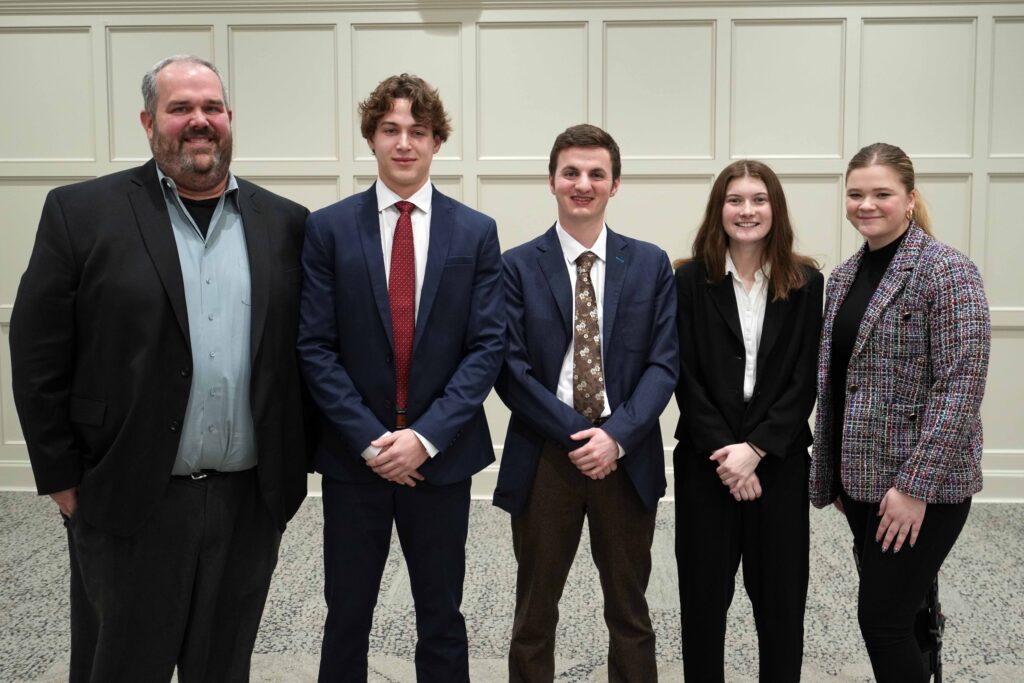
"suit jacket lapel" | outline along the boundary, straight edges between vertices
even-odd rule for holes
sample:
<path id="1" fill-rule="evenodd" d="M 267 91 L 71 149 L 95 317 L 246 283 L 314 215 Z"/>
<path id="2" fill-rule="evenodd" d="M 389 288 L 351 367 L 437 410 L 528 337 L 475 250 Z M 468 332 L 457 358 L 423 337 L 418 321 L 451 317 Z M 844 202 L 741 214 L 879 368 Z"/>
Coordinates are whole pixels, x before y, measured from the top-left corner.
<path id="1" fill-rule="evenodd" d="M 760 377 L 764 362 L 778 338 L 779 332 L 788 313 L 791 309 L 790 301 L 773 300 L 773 294 L 769 286 L 768 297 L 758 350 L 757 367 L 757 375 Z"/>
<path id="2" fill-rule="evenodd" d="M 139 168 L 132 181 L 136 186 L 129 189 L 129 197 L 143 241 L 166 292 L 176 319 L 186 341 L 190 341 L 188 320 L 183 281 L 179 257 L 162 189 L 158 179 L 155 162 L 151 161 Z"/>
<path id="3" fill-rule="evenodd" d="M 606 228 L 606 255 L 604 296 L 603 307 L 603 348 L 607 349 L 614 329 L 617 309 L 627 268 L 627 253 L 628 242 L 620 236 Z"/>
<path id="4" fill-rule="evenodd" d="M 553 225 L 545 234 L 539 248 L 538 261 L 541 269 L 544 273 L 557 308 L 563 323 L 563 329 L 567 340 L 572 338 L 572 322 L 574 310 L 574 295 L 571 287 L 564 256 Z"/>
<path id="5" fill-rule="evenodd" d="M 357 228 L 372 291 L 392 352 L 394 348 L 390 303 L 381 242 L 380 226 L 375 184 L 362 194 L 360 205 L 355 208 Z"/>
<path id="6" fill-rule="evenodd" d="M 237 195 L 239 211 L 242 217 L 250 273 L 252 305 L 251 332 L 251 358 L 256 358 L 263 335 L 267 315 L 269 292 L 269 252 L 267 228 L 261 209 L 255 197 L 255 188 L 244 181 L 238 180 L 239 187 Z"/>
<path id="7" fill-rule="evenodd" d="M 420 294 L 420 300 L 416 316 L 416 329 L 414 341 L 414 353 L 424 333 L 437 292 L 447 258 L 455 220 L 455 202 L 433 187 L 431 206 L 430 232 L 426 268 Z"/>
<path id="8" fill-rule="evenodd" d="M 862 319 L 851 356 L 855 356 L 859 354 L 884 311 L 895 297 L 903 288 L 917 261 L 921 244 L 921 232 L 911 230 L 895 254 L 870 301 Z"/>
<path id="9" fill-rule="evenodd" d="M 738 309 L 732 277 L 727 273 L 720 283 L 715 284 L 709 282 L 707 285 L 710 291 L 712 301 L 729 329 L 738 341 L 742 343 L 743 338 L 740 326 Z"/>

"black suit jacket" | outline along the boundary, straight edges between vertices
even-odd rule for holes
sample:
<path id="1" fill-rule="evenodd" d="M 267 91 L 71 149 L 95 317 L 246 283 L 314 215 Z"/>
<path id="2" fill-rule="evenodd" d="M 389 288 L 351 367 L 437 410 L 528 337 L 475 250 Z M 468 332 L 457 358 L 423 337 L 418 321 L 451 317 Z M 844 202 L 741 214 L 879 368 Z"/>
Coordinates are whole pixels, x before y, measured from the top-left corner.
<path id="1" fill-rule="evenodd" d="M 717 284 L 710 283 L 703 261 L 695 260 L 681 265 L 675 273 L 678 308 L 677 323 L 680 341 L 680 379 L 675 393 L 681 414 L 675 434 L 684 457 L 707 457 L 714 451 L 726 445 L 748 441 L 765 450 L 769 456 L 782 458 L 795 453 L 807 454 L 806 448 L 814 441 L 807 421 L 815 401 L 816 361 L 822 309 L 823 277 L 819 271 L 806 267 L 806 284 L 783 300 L 773 300 L 773 293 L 769 291 L 757 361 L 754 393 L 748 405 L 743 398 L 745 351 L 731 276 Z"/>
<path id="2" fill-rule="evenodd" d="M 144 166 L 51 191 L 46 199 L 31 259 L 19 287 L 10 327 L 14 396 L 40 495 L 79 486 L 78 512 L 86 522 L 115 534 L 130 535 L 141 527 L 165 489 L 175 459 L 191 383 L 192 360 L 182 272 L 170 221 L 153 160 Z M 255 428 L 260 488 L 271 514 L 282 530 L 304 498 L 306 469 L 301 388 L 295 348 L 301 275 L 300 258 L 306 209 L 239 178 L 238 200 L 244 224 L 252 287 L 251 407 Z"/>

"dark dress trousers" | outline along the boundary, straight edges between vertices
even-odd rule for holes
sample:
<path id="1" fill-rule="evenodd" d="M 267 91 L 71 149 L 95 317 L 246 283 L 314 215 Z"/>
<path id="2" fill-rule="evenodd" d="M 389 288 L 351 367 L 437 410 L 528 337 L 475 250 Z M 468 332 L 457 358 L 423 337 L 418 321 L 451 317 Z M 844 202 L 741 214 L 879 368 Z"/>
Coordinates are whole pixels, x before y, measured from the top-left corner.
<path id="1" fill-rule="evenodd" d="M 728 275 L 719 283 L 710 283 L 704 263 L 695 259 L 680 266 L 675 273 L 679 311 L 680 375 L 676 396 L 680 411 L 674 456 L 676 499 L 676 550 L 680 587 L 684 671 L 687 681 L 722 681 L 726 615 L 733 596 L 735 574 L 742 556 L 745 588 L 751 600 L 759 639 L 760 681 L 798 681 L 802 659 L 803 619 L 807 588 L 809 540 L 807 483 L 808 449 L 812 442 L 808 419 L 815 400 L 815 366 L 822 305 L 823 277 L 818 271 L 806 267 L 806 285 L 777 301 L 769 288 L 756 366 L 754 391 L 749 403 L 744 400 L 745 351 L 732 278 Z M 755 501 L 737 502 L 722 483 L 709 456 L 724 445 L 750 442 L 768 452 L 756 469 L 764 493 Z"/>
<path id="2" fill-rule="evenodd" d="M 555 226 L 539 237 L 507 252 L 503 258 L 509 321 L 509 350 L 496 389 L 512 413 L 504 445 L 494 504 L 512 514 L 513 537 L 518 564 L 516 616 L 510 653 L 510 678 L 515 681 L 552 680 L 557 605 L 575 554 L 585 516 L 588 520 L 594 559 L 601 576 L 609 634 L 609 679 L 613 681 L 657 680 L 653 633 L 644 594 L 649 578 L 656 506 L 666 487 L 663 446 L 658 420 L 676 385 L 678 366 L 674 292 L 669 259 L 658 247 L 607 230 L 602 340 L 605 384 L 611 415 L 601 427 L 626 450 L 617 470 L 601 481 L 590 480 L 573 466 L 566 453 L 582 445 L 568 437 L 594 425 L 555 395 L 562 364 L 573 335 L 573 291 Z"/>
<path id="3" fill-rule="evenodd" d="M 303 258 L 305 277 L 302 295 L 299 352 L 308 387 L 323 416 L 314 467 L 324 476 L 325 597 L 328 605 L 319 678 L 325 681 L 365 680 L 371 620 L 388 551 L 392 522 L 397 528 L 409 569 L 417 619 L 416 671 L 419 680 L 452 683 L 468 679 L 468 655 L 465 625 L 460 611 L 468 517 L 470 477 L 495 459 L 492 442 L 482 404 L 494 383 L 505 349 L 504 299 L 495 221 L 433 190 L 427 262 L 416 319 L 407 408 L 408 425 L 440 449 L 418 469 L 426 480 L 410 488 L 381 479 L 360 456 L 373 440 L 396 427 L 396 385 L 391 314 L 381 241 L 376 191 L 373 187 L 310 215 Z"/>
<path id="4" fill-rule="evenodd" d="M 175 544 L 196 520 L 170 519 L 195 502 L 195 496 L 177 490 L 170 477 L 189 395 L 193 364 L 181 266 L 169 217 L 153 160 L 141 167 L 53 190 L 46 199 L 32 256 L 18 291 L 10 332 L 14 394 L 40 495 L 79 486 L 78 509 L 69 523 L 72 567 L 72 680 L 140 680 L 137 676 L 170 677 L 180 645 L 188 636 L 176 632 L 189 604 L 161 581 L 178 581 L 172 574 L 189 553 Z M 302 389 L 295 350 L 301 277 L 300 258 L 306 209 L 238 178 L 238 205 L 242 216 L 251 280 L 251 402 L 258 466 L 231 484 L 216 483 L 235 503 L 209 513 L 208 524 L 234 524 L 241 506 L 260 519 L 245 529 L 256 536 L 240 548 L 222 549 L 243 561 L 249 551 L 266 575 L 237 609 L 249 615 L 223 631 L 231 640 L 215 658 L 242 651 L 240 675 L 245 675 L 281 533 L 305 497 L 307 464 L 304 441 Z M 170 662 L 141 662 L 153 648 L 164 647 L 170 642 Z M 143 622 L 119 621 L 122 608 L 147 615 Z M 209 602 L 224 597 L 216 590 L 203 598 Z M 130 571 L 118 560 L 132 555 Z M 131 555 L 131 545 L 152 549 Z M 176 615 L 166 623 L 160 620 L 166 610 Z M 127 572 L 124 582 L 107 573 Z"/>

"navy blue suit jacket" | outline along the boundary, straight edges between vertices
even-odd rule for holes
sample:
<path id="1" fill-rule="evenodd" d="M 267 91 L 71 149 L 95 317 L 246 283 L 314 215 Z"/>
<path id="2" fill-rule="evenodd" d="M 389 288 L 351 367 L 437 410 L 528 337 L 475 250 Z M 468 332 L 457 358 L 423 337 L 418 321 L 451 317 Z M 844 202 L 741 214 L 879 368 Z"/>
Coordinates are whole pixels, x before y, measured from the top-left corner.
<path id="1" fill-rule="evenodd" d="M 349 482 L 381 480 L 366 465 L 360 454 L 372 441 L 395 427 L 395 374 L 390 304 L 385 274 L 375 187 L 309 215 L 303 255 L 304 280 L 302 292 L 298 346 L 302 370 L 310 391 L 324 418 L 313 466 L 323 475 Z M 427 264 L 417 314 L 407 407 L 409 426 L 439 448 L 439 453 L 419 468 L 427 481 L 439 485 L 463 481 L 494 460 L 493 446 L 482 404 L 493 385 L 505 351 L 504 297 L 500 269 L 500 250 L 494 221 L 433 189 Z"/>
<path id="2" fill-rule="evenodd" d="M 663 445 L 658 421 L 676 386 L 678 371 L 678 340 L 675 327 L 676 298 L 670 262 L 664 251 L 651 244 L 621 236 L 608 229 L 603 314 L 602 347 L 605 360 L 605 384 L 612 415 L 602 427 L 627 451 L 621 462 L 646 507 L 653 510 L 666 488 Z M 570 450 L 583 444 L 569 440 L 569 435 L 593 425 L 555 395 L 564 356 L 572 338 L 573 294 L 563 254 L 554 226 L 543 235 L 503 254 L 503 268 L 508 309 L 509 350 L 495 389 L 512 412 L 503 451 L 494 505 L 518 515 L 528 499 L 543 443 L 551 440 Z"/>

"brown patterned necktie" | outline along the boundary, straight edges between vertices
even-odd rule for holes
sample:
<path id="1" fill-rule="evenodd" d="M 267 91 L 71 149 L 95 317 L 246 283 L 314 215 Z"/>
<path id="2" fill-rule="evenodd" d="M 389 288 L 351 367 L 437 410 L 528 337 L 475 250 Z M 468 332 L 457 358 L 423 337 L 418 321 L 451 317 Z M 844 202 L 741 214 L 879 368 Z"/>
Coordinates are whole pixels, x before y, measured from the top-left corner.
<path id="1" fill-rule="evenodd" d="M 587 251 L 580 255 L 575 262 L 577 275 L 574 302 L 573 406 L 575 410 L 591 421 L 597 420 L 602 414 L 604 407 L 604 386 L 601 353 L 600 331 L 598 319 L 598 306 L 593 285 L 591 281 L 591 268 L 597 257 L 593 252 Z"/>

